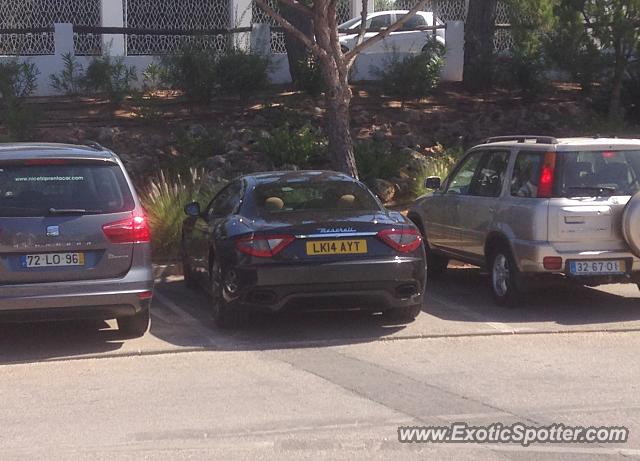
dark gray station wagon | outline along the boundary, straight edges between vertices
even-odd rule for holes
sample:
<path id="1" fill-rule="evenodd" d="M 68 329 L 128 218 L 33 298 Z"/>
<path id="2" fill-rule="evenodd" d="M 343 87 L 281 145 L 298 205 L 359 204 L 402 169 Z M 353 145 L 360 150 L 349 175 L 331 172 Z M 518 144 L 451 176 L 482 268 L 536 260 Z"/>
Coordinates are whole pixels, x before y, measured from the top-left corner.
<path id="1" fill-rule="evenodd" d="M 0 320 L 27 320 L 80 318 L 117 319 L 119 329 L 132 336 L 144 335 L 148 327 L 153 284 L 150 249 L 150 233 L 147 220 L 121 161 L 115 154 L 98 145 L 80 146 L 53 144 L 0 144 Z"/>

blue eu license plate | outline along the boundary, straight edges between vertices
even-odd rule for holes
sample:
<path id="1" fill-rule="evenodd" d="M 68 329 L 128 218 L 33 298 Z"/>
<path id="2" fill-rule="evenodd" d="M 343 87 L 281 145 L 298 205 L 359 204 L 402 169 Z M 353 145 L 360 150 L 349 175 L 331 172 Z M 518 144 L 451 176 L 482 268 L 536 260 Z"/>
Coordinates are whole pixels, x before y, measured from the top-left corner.
<path id="1" fill-rule="evenodd" d="M 571 261 L 569 264 L 571 274 L 576 275 L 599 275 L 622 274 L 626 272 L 626 260 L 585 260 L 583 261 Z"/>
<path id="2" fill-rule="evenodd" d="M 46 253 L 44 254 L 31 254 L 22 256 L 20 260 L 22 267 L 28 268 L 51 267 L 76 266 L 83 266 L 85 263 L 84 253 Z"/>

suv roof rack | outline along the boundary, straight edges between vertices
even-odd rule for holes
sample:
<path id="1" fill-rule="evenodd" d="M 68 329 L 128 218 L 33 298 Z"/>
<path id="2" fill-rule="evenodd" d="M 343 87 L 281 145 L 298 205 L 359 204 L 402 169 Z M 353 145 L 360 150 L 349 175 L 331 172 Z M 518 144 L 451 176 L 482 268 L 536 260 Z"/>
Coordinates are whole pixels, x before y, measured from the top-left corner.
<path id="1" fill-rule="evenodd" d="M 514 135 L 512 136 L 499 136 L 491 137 L 487 138 L 482 142 L 483 144 L 496 142 L 515 141 L 519 143 L 524 143 L 528 141 L 530 142 L 533 141 L 538 144 L 557 144 L 560 142 L 556 138 L 549 136 L 525 135 Z"/>
<path id="2" fill-rule="evenodd" d="M 95 141 L 89 140 L 87 140 L 83 142 L 83 146 L 84 145 L 98 151 L 107 151 L 108 149 L 103 146 L 99 143 Z"/>

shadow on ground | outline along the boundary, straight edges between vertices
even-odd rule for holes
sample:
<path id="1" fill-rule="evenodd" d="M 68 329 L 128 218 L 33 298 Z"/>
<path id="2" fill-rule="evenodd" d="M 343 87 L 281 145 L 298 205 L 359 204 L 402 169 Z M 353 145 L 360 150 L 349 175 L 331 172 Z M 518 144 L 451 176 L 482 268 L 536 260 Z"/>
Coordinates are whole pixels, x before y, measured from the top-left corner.
<path id="1" fill-rule="evenodd" d="M 566 283 L 558 283 L 537 288 L 526 294 L 521 305 L 513 309 L 496 306 L 488 288 L 488 275 L 475 268 L 450 268 L 445 275 L 429 284 L 427 300 L 424 311 L 443 320 L 494 322 L 514 324 L 548 322 L 560 325 L 587 327 L 602 324 L 640 322 L 640 291 L 632 284 L 616 286 L 616 294 L 592 288 Z"/>
<path id="2" fill-rule="evenodd" d="M 314 347 L 369 342 L 398 333 L 406 328 L 406 324 L 391 320 L 381 315 L 357 310 L 336 312 L 327 311 L 311 312 L 288 312 L 276 315 L 270 314 L 255 314 L 243 328 L 234 331 L 222 330 L 216 327 L 209 314 L 209 302 L 206 294 L 185 288 L 180 279 L 162 282 L 156 286 L 157 293 L 176 304 L 192 318 L 191 325 L 200 330 L 201 334 L 211 336 L 215 349 L 232 350 L 262 350 L 280 348 Z M 186 338 L 182 337 L 176 338 L 160 321 L 155 323 L 150 332 L 164 341 L 171 342 Z M 183 345 L 188 345 L 188 338 Z"/>
<path id="3" fill-rule="evenodd" d="M 117 330 L 109 329 L 109 325 L 102 321 L 74 321 L 70 322 L 0 323 L 0 364 L 20 362 L 35 362 L 63 357 L 70 358 L 77 356 L 106 353 L 111 353 L 119 350 L 125 340 Z"/>

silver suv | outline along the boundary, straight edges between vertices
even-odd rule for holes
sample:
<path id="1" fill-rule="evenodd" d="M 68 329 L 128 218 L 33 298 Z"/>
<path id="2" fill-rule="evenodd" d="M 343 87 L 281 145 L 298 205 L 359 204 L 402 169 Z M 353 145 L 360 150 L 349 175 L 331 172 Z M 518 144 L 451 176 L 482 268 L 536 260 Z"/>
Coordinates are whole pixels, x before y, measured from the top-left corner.
<path id="1" fill-rule="evenodd" d="M 0 144 L 0 320 L 84 318 L 117 319 L 119 329 L 132 336 L 143 335 L 148 327 L 153 284 L 148 223 L 132 185 L 119 158 L 99 145 L 81 146 L 53 144 Z"/>
<path id="2" fill-rule="evenodd" d="M 541 136 L 493 137 L 469 150 L 442 184 L 437 177 L 427 178 L 426 186 L 435 192 L 418 198 L 408 215 L 422 230 L 427 251 L 429 276 L 434 277 L 444 273 L 450 258 L 488 268 L 493 296 L 499 304 L 512 306 L 518 303 L 519 295 L 535 282 L 553 278 L 591 286 L 609 283 L 640 282 L 640 173 L 640 139 L 574 138 L 557 139 Z"/>

